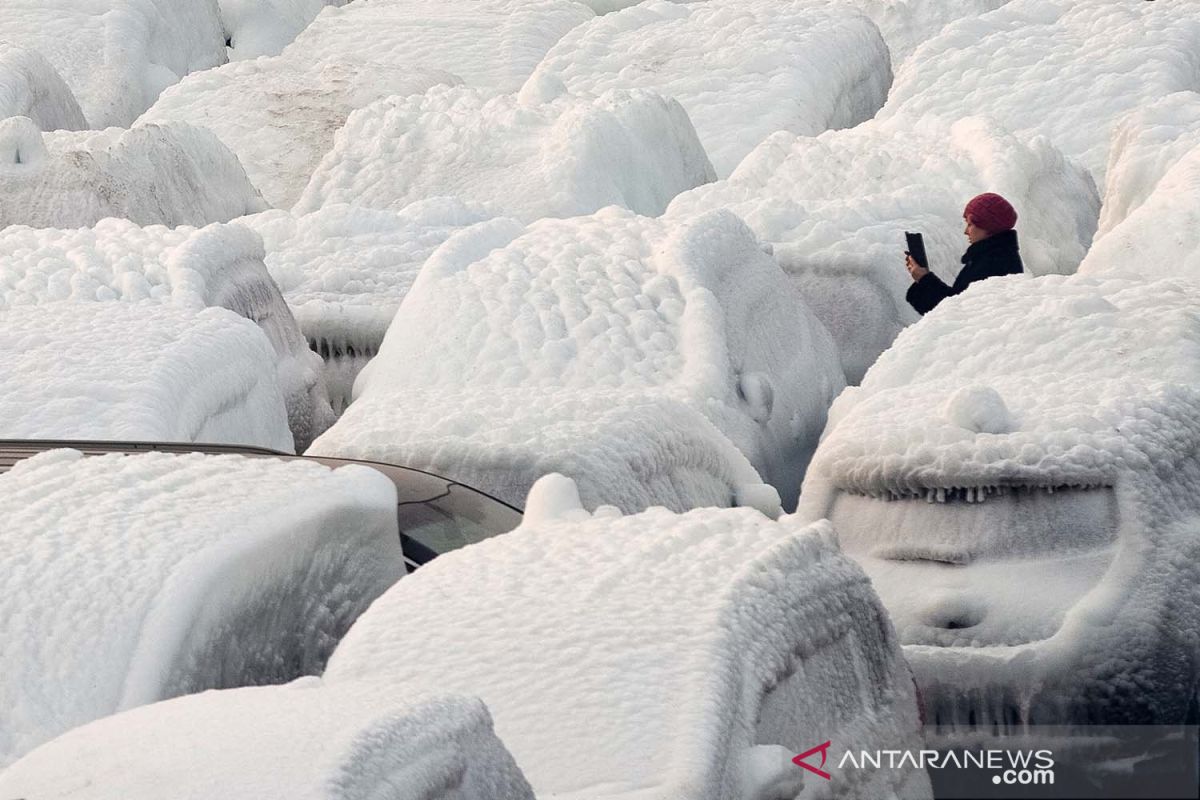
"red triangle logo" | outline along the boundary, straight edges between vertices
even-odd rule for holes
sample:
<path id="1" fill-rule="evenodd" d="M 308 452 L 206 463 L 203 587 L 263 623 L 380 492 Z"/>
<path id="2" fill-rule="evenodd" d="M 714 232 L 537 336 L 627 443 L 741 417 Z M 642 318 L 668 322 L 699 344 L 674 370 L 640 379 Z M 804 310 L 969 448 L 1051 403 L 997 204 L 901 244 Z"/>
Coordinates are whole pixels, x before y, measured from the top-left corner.
<path id="1" fill-rule="evenodd" d="M 814 755 L 819 752 L 821 757 L 820 762 L 820 767 L 824 767 L 827 760 L 827 752 L 831 745 L 831 740 L 826 742 L 796 756 L 792 759 L 795 764 L 810 771 L 826 780 L 831 780 L 831 775 L 823 770 L 808 763 L 806 759 Z"/>

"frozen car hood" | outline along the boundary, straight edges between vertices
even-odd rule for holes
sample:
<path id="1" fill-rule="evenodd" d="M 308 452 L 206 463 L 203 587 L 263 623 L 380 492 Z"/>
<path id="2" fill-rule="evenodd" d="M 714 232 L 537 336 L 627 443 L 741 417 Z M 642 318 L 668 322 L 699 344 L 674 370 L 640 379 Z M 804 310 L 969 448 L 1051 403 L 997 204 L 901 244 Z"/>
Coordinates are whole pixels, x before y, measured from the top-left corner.
<path id="1" fill-rule="evenodd" d="M 1177 535 L 1195 513 L 1200 405 L 1195 387 L 1200 384 L 1200 287 L 1181 281 L 1141 282 L 1053 276 L 1032 280 L 993 279 L 950 301 L 904 332 L 868 373 L 861 387 L 840 395 L 804 485 L 800 506 L 806 517 L 830 517 L 847 552 L 863 564 L 888 607 L 918 673 L 929 680 L 952 673 L 958 682 L 986 684 L 1001 670 L 1025 674 L 1022 685 L 1030 686 L 1076 662 L 1110 676 L 1130 667 L 1119 663 L 1120 637 L 1163 607 L 1187 563 L 1188 537 Z M 961 668 L 964 647 L 978 660 L 978 672 Z M 1018 667 L 1018 649 L 1032 642 L 1035 647 Z"/>

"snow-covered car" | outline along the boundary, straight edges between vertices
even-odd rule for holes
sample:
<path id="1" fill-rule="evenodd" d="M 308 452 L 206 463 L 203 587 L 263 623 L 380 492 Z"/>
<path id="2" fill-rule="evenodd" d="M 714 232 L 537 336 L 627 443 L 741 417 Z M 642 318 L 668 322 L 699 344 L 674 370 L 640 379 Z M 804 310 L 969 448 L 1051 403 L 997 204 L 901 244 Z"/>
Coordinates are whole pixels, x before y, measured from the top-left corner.
<path id="1" fill-rule="evenodd" d="M 49 303 L 153 302 L 196 311 L 210 307 L 223 307 L 258 324 L 275 351 L 275 377 L 282 392 L 295 448 L 301 451 L 334 420 L 321 373 L 321 357 L 310 350 L 279 289 L 265 267 L 262 239 L 253 232 L 236 224 L 214 224 L 198 229 L 190 227 L 140 226 L 119 218 L 106 218 L 92 228 L 38 229 L 17 225 L 0 228 L 0 313 L 19 306 L 42 306 Z M 175 399 L 181 406 L 189 401 L 183 394 Z"/>
<path id="2" fill-rule="evenodd" d="M 532 790 L 495 732 L 490 714 L 477 698 L 440 694 L 421 696 L 382 696 L 370 684 L 325 688 L 316 677 L 281 686 L 251 687 L 201 693 L 144 706 L 81 726 L 34 750 L 0 774 L 0 796 L 80 800 L 167 797 L 177 800 L 446 800 L 533 800 Z"/>
<path id="3" fill-rule="evenodd" d="M 585 511 L 573 480 L 550 474 L 533 486 L 520 528 L 443 557 L 394 586 L 363 615 L 340 644 L 321 680 L 327 688 L 372 685 L 380 696 L 407 697 L 434 690 L 476 696 L 487 704 L 499 735 L 539 797 L 634 798 L 645 800 L 764 800 L 795 797 L 803 784 L 805 797 L 918 800 L 929 795 L 928 777 L 919 769 L 872 770 L 841 767 L 841 750 L 921 747 L 919 715 L 912 678 L 884 609 L 862 570 L 842 554 L 827 524 L 805 525 L 793 514 L 774 521 L 753 509 L 696 509 L 680 515 L 660 507 L 624 517 L 613 505 Z M 796 756 L 830 741 L 830 758 L 815 759 L 829 773 L 829 785 L 796 762 Z"/>
<path id="4" fill-rule="evenodd" d="M 77 450 L 55 449 L 23 460 L 0 475 L 0 507 L 5 511 L 0 536 L 0 563 L 4 563 L 4 591 L 0 601 L 0 705 L 0 766 L 75 726 L 118 711 L 206 689 L 282 682 L 320 672 L 338 640 L 370 602 L 405 574 L 402 552 L 397 540 L 394 486 L 382 474 L 359 465 L 332 470 L 320 464 L 225 455 L 150 453 L 85 456 Z"/>
<path id="5" fill-rule="evenodd" d="M 0 475 L 21 460 L 51 449 L 68 448 L 90 455 L 150 452 L 224 454 L 311 462 L 333 468 L 350 465 L 361 465 L 379 472 L 392 482 L 396 491 L 396 517 L 406 570 L 412 571 L 442 554 L 508 531 L 520 524 L 522 513 L 520 509 L 455 480 L 412 468 L 378 462 L 319 456 L 297 456 L 259 447 L 157 442 L 115 442 L 70 440 L 38 441 L 0 439 Z"/>
<path id="6" fill-rule="evenodd" d="M 126 303 L 79 303 L 67 301 L 15 306 L 0 311 L 0 439 L 80 439 L 209 442 L 258 446 L 291 451 L 294 440 L 276 370 L 277 357 L 264 331 L 253 322 L 225 308 L 191 309 L 144 300 Z"/>
<path id="7" fill-rule="evenodd" d="M 538 477 L 556 471 L 575 479 L 588 508 L 608 503 L 631 513 L 656 504 L 679 510 L 702 506 L 794 507 L 797 482 L 817 444 L 829 403 L 845 383 L 833 340 L 747 226 L 731 212 L 719 211 L 665 221 L 609 206 L 594 215 L 530 223 L 500 217 L 457 231 L 431 254 L 389 326 L 378 355 L 358 374 L 351 406 L 307 453 L 383 460 L 454 475 L 511 503 L 520 503 Z"/>
<path id="8" fill-rule="evenodd" d="M 1142 281 L 1051 276 L 1031 280 L 1015 276 L 993 279 L 944 304 L 906 331 L 869 371 L 860 387 L 843 392 L 830 411 L 830 423 L 804 482 L 800 512 L 806 519 L 831 519 L 846 553 L 862 563 L 887 607 L 924 694 L 929 720 L 940 729 L 1018 730 L 1027 725 L 1182 723 L 1196 709 L 1200 694 L 1200 399 L 1200 286 L 1182 281 Z"/>

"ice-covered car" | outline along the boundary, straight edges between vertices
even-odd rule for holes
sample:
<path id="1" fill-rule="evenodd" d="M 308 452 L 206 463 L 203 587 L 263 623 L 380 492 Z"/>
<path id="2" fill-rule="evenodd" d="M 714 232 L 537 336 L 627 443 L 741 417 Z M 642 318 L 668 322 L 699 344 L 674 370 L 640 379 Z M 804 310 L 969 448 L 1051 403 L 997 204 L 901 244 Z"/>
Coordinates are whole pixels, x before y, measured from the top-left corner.
<path id="1" fill-rule="evenodd" d="M 260 447 L 160 442 L 120 442 L 88 440 L 22 440 L 0 439 L 0 475 L 21 460 L 51 449 L 69 448 L 90 455 L 151 452 L 223 454 L 312 462 L 333 468 L 356 464 L 373 469 L 392 481 L 396 491 L 396 517 L 406 570 L 411 571 L 442 554 L 511 530 L 521 522 L 521 510 L 456 480 L 412 468 L 379 462 L 316 456 L 296 456 Z"/>
<path id="2" fill-rule="evenodd" d="M 236 157 L 211 131 L 180 122 L 140 125 L 131 129 L 110 128 L 103 131 L 66 131 L 42 132 L 34 120 L 24 117 L 0 118 L 0 226 L 25 225 L 37 228 L 87 228 L 108 217 L 118 217 L 143 225 L 206 225 L 265 210 L 267 206 Z"/>
<path id="3" fill-rule="evenodd" d="M 829 425 L 803 484 L 800 514 L 832 520 L 846 553 L 862 563 L 887 607 L 923 692 L 930 722 L 940 727 L 1015 730 L 1026 724 L 1181 723 L 1200 696 L 1200 395 L 1200 286 L 1178 280 L 1144 281 L 1051 276 L 1030 280 L 1015 276 L 993 279 L 946 303 L 904 332 L 867 374 L 860 388 L 845 391 L 831 408 Z"/>
<path id="4" fill-rule="evenodd" d="M 577 480 L 587 506 L 609 503 L 631 513 L 658 504 L 679 510 L 706 505 L 728 506 L 769 483 L 778 488 L 785 509 L 795 506 L 796 481 L 816 445 L 829 404 L 844 382 L 832 339 L 743 221 L 725 210 L 665 222 L 611 206 L 587 217 L 541 220 L 527 226 L 510 219 L 489 220 L 453 234 L 428 259 L 393 320 L 378 354 L 356 378 L 354 400 L 340 420 L 312 444 L 312 454 L 377 459 L 454 475 L 509 502 L 520 502 L 540 475 L 558 471 Z"/>
<path id="5" fill-rule="evenodd" d="M 719 177 L 727 177 L 750 151 L 770 134 L 782 130 L 810 136 L 831 128 L 851 127 L 868 119 L 883 105 L 892 76 L 888 50 L 876 25 L 845 2 L 836 6 L 768 0 L 712 0 L 700 3 L 679 3 L 651 0 L 581 24 L 565 34 L 547 53 L 527 83 L 524 92 L 546 81 L 566 86 L 571 93 L 598 95 L 612 89 L 647 89 L 679 101 L 691 121 Z"/>
<path id="6" fill-rule="evenodd" d="M 38 748 L 0 774 L 0 796 L 95 800 L 170 796 L 174 800 L 462 800 L 533 800 L 533 793 L 510 754 L 495 735 L 490 714 L 479 699 L 452 695 L 383 696 L 369 684 L 324 688 L 318 679 L 310 678 L 284 686 L 240 688 L 186 696 L 138 708 L 84 725 Z"/>
<path id="7" fill-rule="evenodd" d="M 353 465 L 333 470 L 318 463 L 195 453 L 113 453 L 87 458 L 78 450 L 56 449 L 22 460 L 0 475 L 0 508 L 4 509 L 0 554 L 4 569 L 4 591 L 0 601 L 0 704 L 0 763 L 5 765 L 36 746 L 76 726 L 117 711 L 207 689 L 282 682 L 320 672 L 338 640 L 370 602 L 404 575 L 392 482 L 375 470 Z"/>
<path id="8" fill-rule="evenodd" d="M 253 229 L 263 237 L 266 267 L 278 285 L 310 347 L 324 360 L 324 381 L 333 411 L 340 415 L 350 403 L 355 376 L 377 353 L 389 325 L 427 259 L 451 234 L 491 217 L 483 208 L 450 198 L 437 198 L 416 203 L 396 213 L 348 205 L 329 205 L 312 214 L 296 215 L 279 209 L 238 219 L 238 224 Z"/>
<path id="9" fill-rule="evenodd" d="M 12 226 L 0 229 L 0 309 L 63 302 L 152 302 L 197 311 L 209 307 L 221 307 L 254 321 L 265 334 L 275 352 L 275 376 L 284 400 L 296 450 L 303 451 L 315 436 L 329 426 L 333 416 L 322 379 L 320 356 L 310 350 L 279 290 L 266 269 L 262 241 L 255 233 L 235 224 L 213 224 L 204 228 L 151 226 L 144 228 L 123 219 L 102 219 L 95 227 L 65 230 Z"/>
<path id="10" fill-rule="evenodd" d="M 210 68 L 225 62 L 226 55 L 219 9 L 215 0 L 0 0 L 0 20 L 4 20 L 2 34 L 7 40 L 40 53 L 70 87 L 91 128 L 126 127 L 152 103 L 161 90 L 191 71 Z"/>
<path id="11" fill-rule="evenodd" d="M 839 766 L 836 751 L 824 766 L 831 776 L 829 785 L 797 764 L 794 757 L 829 740 L 841 748 L 920 748 L 920 731 L 914 685 L 885 612 L 862 570 L 840 552 L 827 524 L 803 525 L 794 515 L 773 520 L 752 509 L 699 509 L 678 515 L 661 507 L 625 517 L 612 505 L 586 512 L 572 480 L 551 474 L 534 485 L 519 529 L 441 558 L 394 586 L 363 615 L 339 646 L 322 679 L 328 689 L 366 682 L 382 696 L 409 696 L 434 689 L 480 697 L 492 712 L 496 730 L 539 797 L 741 800 L 803 796 L 915 800 L 929 796 L 928 778 L 922 769 L 868 770 Z"/>
<path id="12" fill-rule="evenodd" d="M 285 403 L 276 378 L 276 356 L 264 332 L 249 320 L 224 308 L 191 309 L 147 301 L 124 303 L 89 303 L 57 302 L 4 308 L 0 317 L 0 439 L 103 439 L 244 444 L 287 450 L 294 448 Z"/>

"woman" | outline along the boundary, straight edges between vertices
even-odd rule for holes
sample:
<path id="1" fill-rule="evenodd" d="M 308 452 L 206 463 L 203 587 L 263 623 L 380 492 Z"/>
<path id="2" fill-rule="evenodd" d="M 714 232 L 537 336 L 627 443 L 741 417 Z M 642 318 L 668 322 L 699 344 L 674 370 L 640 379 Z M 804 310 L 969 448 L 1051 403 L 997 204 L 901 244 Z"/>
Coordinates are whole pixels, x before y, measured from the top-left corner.
<path id="1" fill-rule="evenodd" d="M 970 243 L 962 258 L 963 266 L 952 286 L 948 286 L 934 274 L 914 261 L 911 256 L 906 256 L 906 266 L 914 282 L 906 294 L 906 300 L 922 315 L 931 310 L 947 297 L 961 293 L 969 284 L 991 277 L 1023 272 L 1016 232 L 1013 228 L 1017 220 L 1017 212 L 1002 196 L 992 193 L 984 193 L 973 198 L 964 209 L 965 233 Z"/>

